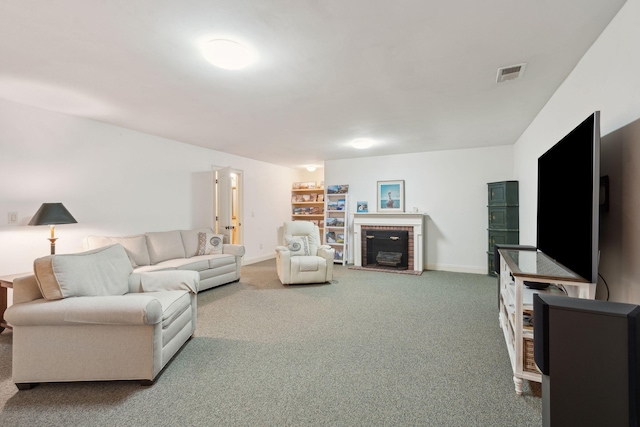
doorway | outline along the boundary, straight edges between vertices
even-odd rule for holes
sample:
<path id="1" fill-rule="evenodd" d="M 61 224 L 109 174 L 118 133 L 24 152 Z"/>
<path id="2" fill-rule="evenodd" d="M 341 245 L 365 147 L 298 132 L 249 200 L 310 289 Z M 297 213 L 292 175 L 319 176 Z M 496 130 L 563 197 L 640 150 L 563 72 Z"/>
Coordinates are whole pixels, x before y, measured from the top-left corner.
<path id="1" fill-rule="evenodd" d="M 243 181 L 243 171 L 226 167 L 221 167 L 213 166 L 214 210 L 214 231 L 225 236 L 224 243 L 243 244 L 242 225 L 243 211 L 242 207 L 243 203 L 242 191 Z"/>

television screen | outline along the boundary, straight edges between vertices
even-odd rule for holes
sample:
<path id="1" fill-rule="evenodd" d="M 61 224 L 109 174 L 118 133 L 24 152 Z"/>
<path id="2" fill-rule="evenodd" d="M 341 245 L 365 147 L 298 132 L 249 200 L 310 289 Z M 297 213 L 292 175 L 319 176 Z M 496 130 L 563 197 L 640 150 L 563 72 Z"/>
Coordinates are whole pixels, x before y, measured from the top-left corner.
<path id="1" fill-rule="evenodd" d="M 537 246 L 539 250 L 592 283 L 597 283 L 598 277 L 599 192 L 600 182 L 600 137 L 599 112 L 595 112 L 538 159 Z"/>

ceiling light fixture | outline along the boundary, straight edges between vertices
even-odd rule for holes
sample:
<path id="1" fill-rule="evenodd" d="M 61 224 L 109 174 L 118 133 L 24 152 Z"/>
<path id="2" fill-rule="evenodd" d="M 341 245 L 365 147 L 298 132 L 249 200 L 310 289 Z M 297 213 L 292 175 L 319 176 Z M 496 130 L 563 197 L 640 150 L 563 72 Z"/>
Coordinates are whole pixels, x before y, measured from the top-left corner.
<path id="1" fill-rule="evenodd" d="M 354 148 L 359 149 L 365 149 L 369 148 L 373 145 L 373 141 L 369 139 L 357 139 L 353 141 L 352 142 L 351 144 Z"/>
<path id="2" fill-rule="evenodd" d="M 310 172 L 312 172 L 316 171 L 317 167 L 314 165 L 308 165 L 310 166 L 306 166 L 306 170 Z"/>
<path id="3" fill-rule="evenodd" d="M 254 51 L 239 43 L 230 40 L 222 39 L 215 39 L 204 43 L 202 49 L 204 57 L 212 64 L 223 69 L 236 70 L 244 68 L 256 61 L 257 57 Z"/>

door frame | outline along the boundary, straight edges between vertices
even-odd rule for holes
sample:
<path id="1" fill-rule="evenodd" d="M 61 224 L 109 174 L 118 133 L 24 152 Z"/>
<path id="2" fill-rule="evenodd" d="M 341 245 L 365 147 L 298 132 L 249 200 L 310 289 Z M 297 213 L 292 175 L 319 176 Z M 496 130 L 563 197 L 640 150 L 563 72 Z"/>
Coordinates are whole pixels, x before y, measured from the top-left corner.
<path id="1" fill-rule="evenodd" d="M 235 240 L 232 242 L 233 230 L 228 242 L 242 245 L 244 239 L 242 226 L 243 222 L 244 202 L 243 193 L 243 171 L 229 166 L 224 166 L 212 165 L 213 201 L 213 208 L 212 229 L 217 233 L 224 234 L 224 230 L 219 230 L 219 212 L 224 207 L 223 202 L 219 197 L 220 192 L 218 189 L 218 173 L 226 168 L 231 173 L 236 174 L 236 189 L 235 196 L 232 188 L 229 189 L 229 202 L 231 205 L 231 212 L 233 212 L 235 203 L 237 225 Z"/>

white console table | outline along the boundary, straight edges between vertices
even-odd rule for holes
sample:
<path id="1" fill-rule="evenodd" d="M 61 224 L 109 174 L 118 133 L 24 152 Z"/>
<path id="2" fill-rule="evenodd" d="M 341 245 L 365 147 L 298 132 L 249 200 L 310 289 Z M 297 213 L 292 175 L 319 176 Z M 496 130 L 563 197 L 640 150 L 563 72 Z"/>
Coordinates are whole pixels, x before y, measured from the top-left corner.
<path id="1" fill-rule="evenodd" d="M 535 250 L 499 249 L 500 261 L 499 290 L 499 323 L 503 331 L 512 367 L 516 394 L 522 394 L 522 384 L 524 379 L 541 383 L 541 375 L 533 358 L 533 330 L 532 323 L 523 321 L 525 316 L 529 319 L 533 319 L 533 293 L 551 293 L 573 297 L 594 299 L 596 284 L 590 283 L 570 270 L 557 263 L 543 253 Z M 523 283 L 526 282 L 551 283 L 548 288 L 539 290 L 531 289 Z"/>

